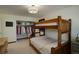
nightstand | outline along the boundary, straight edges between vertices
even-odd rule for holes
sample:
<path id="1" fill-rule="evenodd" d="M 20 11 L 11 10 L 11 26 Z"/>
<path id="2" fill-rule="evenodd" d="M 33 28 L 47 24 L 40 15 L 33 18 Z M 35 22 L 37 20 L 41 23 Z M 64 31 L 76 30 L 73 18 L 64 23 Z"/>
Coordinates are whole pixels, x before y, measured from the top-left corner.
<path id="1" fill-rule="evenodd" d="M 79 52 L 79 41 L 73 40 L 72 39 L 71 46 L 71 52 L 74 54 L 78 54 Z"/>

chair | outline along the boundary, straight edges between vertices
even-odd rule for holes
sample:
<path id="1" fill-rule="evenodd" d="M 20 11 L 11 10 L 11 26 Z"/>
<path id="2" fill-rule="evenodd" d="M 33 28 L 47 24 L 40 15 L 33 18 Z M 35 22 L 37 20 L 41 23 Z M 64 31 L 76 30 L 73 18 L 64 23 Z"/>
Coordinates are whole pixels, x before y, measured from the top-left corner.
<path id="1" fill-rule="evenodd" d="M 0 38 L 0 54 L 3 54 L 7 52 L 8 42 L 7 38 L 6 37 L 4 38 Z"/>

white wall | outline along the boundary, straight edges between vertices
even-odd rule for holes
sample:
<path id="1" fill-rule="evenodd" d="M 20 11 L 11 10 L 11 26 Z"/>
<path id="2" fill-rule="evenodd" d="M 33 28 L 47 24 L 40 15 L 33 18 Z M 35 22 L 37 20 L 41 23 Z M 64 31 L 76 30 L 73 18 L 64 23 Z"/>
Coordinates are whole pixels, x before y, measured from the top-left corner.
<path id="1" fill-rule="evenodd" d="M 28 21 L 35 21 L 37 20 L 33 17 L 28 17 L 30 16 L 27 17 L 14 15 L 2 14 L 0 16 L 1 16 L 0 20 L 0 24 L 2 35 L 0 36 L 4 37 L 8 37 L 8 42 L 16 41 L 16 22 L 17 20 Z M 6 27 L 5 24 L 6 21 L 10 21 L 13 22 L 13 27 Z"/>
<path id="2" fill-rule="evenodd" d="M 54 18 L 58 16 L 63 16 L 61 17 L 67 19 L 71 18 L 72 20 L 72 37 L 75 37 L 77 33 L 78 35 L 79 33 L 79 6 L 70 6 L 72 7 L 65 8 L 57 11 L 53 11 L 49 14 L 46 15 L 42 18 L 51 19 L 49 18 Z M 52 31 L 46 30 L 46 34 L 51 37 L 52 37 Z"/>
<path id="3" fill-rule="evenodd" d="M 1 19 L 0 21 L 0 38 L 1 36 Z"/>
<path id="4" fill-rule="evenodd" d="M 4 37 L 8 37 L 8 42 L 16 41 L 16 21 L 15 21 L 11 19 L 12 20 L 8 19 L 4 19 L 2 22 L 2 32 L 3 32 L 2 36 Z M 6 23 L 5 25 L 6 21 L 10 21 L 13 22 L 13 27 L 6 27 Z"/>

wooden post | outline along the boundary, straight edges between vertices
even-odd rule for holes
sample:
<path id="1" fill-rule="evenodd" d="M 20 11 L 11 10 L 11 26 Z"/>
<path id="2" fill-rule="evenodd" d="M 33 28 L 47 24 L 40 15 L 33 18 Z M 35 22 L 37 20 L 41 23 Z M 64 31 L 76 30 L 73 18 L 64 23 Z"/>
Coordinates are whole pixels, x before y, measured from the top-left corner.
<path id="1" fill-rule="evenodd" d="M 71 41 L 71 19 L 69 19 L 69 41 Z"/>
<path id="2" fill-rule="evenodd" d="M 61 31 L 61 16 L 58 16 L 58 46 L 61 46 L 61 34 L 62 36 Z"/>
<path id="3" fill-rule="evenodd" d="M 71 19 L 69 19 L 69 27 L 68 38 L 69 42 L 68 40 L 69 44 L 69 53 L 71 53 Z"/>

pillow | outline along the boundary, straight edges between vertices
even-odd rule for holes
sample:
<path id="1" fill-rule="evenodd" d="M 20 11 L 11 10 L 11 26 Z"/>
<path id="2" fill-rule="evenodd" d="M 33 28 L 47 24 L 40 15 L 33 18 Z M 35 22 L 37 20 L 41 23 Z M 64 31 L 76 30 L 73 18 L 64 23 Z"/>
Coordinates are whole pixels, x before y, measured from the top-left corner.
<path id="1" fill-rule="evenodd" d="M 48 40 L 52 43 L 56 42 L 58 41 L 52 38 L 48 37 L 47 38 L 46 40 Z"/>
<path id="2" fill-rule="evenodd" d="M 35 32 L 39 32 L 39 29 L 35 29 Z"/>
<path id="3" fill-rule="evenodd" d="M 39 33 L 36 33 L 35 36 L 36 37 L 40 36 Z"/>
<path id="4" fill-rule="evenodd" d="M 40 31 L 40 35 L 44 35 L 44 32 L 42 31 Z"/>

